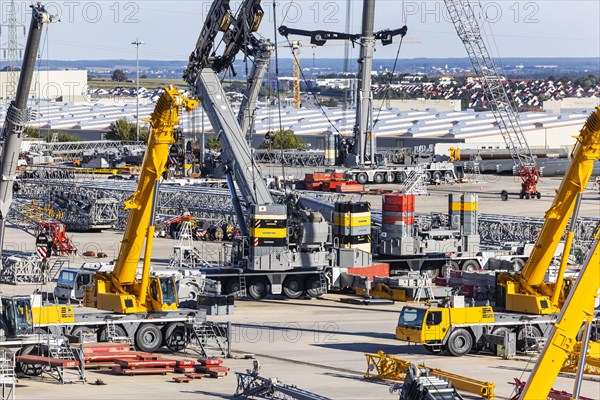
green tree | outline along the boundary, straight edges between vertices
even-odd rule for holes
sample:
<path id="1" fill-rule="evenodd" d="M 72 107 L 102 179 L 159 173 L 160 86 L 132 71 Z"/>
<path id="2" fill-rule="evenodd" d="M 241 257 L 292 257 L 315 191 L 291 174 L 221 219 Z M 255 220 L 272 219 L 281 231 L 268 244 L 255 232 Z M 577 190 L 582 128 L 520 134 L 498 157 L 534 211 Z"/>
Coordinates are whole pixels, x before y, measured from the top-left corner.
<path id="1" fill-rule="evenodd" d="M 222 148 L 220 143 L 216 137 L 215 136 L 211 136 L 206 142 L 205 144 L 205 148 L 209 150 L 211 150 L 220 151 Z"/>
<path id="2" fill-rule="evenodd" d="M 128 79 L 128 77 L 123 70 L 119 69 L 115 69 L 112 73 L 111 77 L 113 81 L 122 82 L 127 81 Z"/>
<path id="3" fill-rule="evenodd" d="M 65 132 L 58 132 L 58 141 L 61 142 L 73 142 L 80 141 L 80 139 L 75 135 L 69 134 Z M 49 134 L 46 141 L 50 142 L 52 139 L 53 134 Z"/>
<path id="4" fill-rule="evenodd" d="M 111 140 L 132 141 L 136 141 L 136 124 L 132 122 L 129 122 L 126 118 L 122 118 L 110 124 L 109 131 L 106 135 L 106 139 Z M 148 135 L 148 128 L 140 125 L 139 134 L 139 140 L 147 143 Z"/>
<path id="5" fill-rule="evenodd" d="M 33 138 L 40 138 L 40 129 L 36 127 L 28 126 L 26 126 L 24 130 L 26 137 Z"/>
<path id="6" fill-rule="evenodd" d="M 263 148 L 282 149 L 306 150 L 307 146 L 302 139 L 296 136 L 292 130 L 283 130 L 275 133 L 275 135 L 271 134 L 269 141 L 260 146 Z"/>

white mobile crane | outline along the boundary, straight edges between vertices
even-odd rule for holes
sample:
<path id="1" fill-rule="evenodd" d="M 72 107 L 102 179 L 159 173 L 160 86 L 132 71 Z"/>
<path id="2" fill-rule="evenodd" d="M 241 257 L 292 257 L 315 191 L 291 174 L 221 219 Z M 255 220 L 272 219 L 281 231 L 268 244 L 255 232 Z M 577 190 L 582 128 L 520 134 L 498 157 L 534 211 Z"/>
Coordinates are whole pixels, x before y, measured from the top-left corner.
<path id="1" fill-rule="evenodd" d="M 264 13 L 258 0 L 245 0 L 240 6 L 234 18 L 227 0 L 215 0 L 212 5 L 183 77 L 198 97 L 222 146 L 221 158 L 233 201 L 234 210 L 242 235 L 235 239 L 231 264 L 220 268 L 206 269 L 207 277 L 221 282 L 227 293 L 247 292 L 252 298 L 260 299 L 269 294 L 284 294 L 293 299 L 305 294 L 316 297 L 326 289 L 325 271 L 338 264 L 337 259 L 343 250 L 333 248 L 330 241 L 328 223 L 320 213 L 301 210 L 293 204 L 276 204 L 253 159 L 252 152 L 246 140 L 246 132 L 250 129 L 256 98 L 269 57 L 271 46 L 269 42 L 257 39 L 253 34 L 259 27 Z M 254 60 L 253 74 L 243 103 L 237 117 L 227 99 L 219 78 L 218 73 L 231 67 L 236 55 L 240 51 Z M 351 250 L 357 253 L 352 265 L 371 265 L 370 253 Z M 223 32 L 224 52 L 219 56 L 213 52 L 214 40 L 219 32 Z M 244 209 L 249 210 L 248 218 Z"/>
<path id="2" fill-rule="evenodd" d="M 363 22 L 361 34 L 355 34 L 318 30 L 305 30 L 282 26 L 278 30 L 281 35 L 287 38 L 291 35 L 309 36 L 311 45 L 322 46 L 329 40 L 346 40 L 360 44 L 360 56 L 358 62 L 359 67 L 356 116 L 352 138 L 342 138 L 338 136 L 339 162 L 346 167 L 345 172 L 347 179 L 356 181 L 361 184 L 372 183 L 379 184 L 396 182 L 401 183 L 408 180 L 411 173 L 415 176 L 420 176 L 420 173 L 414 173 L 415 165 L 393 167 L 385 165 L 385 160 L 376 153 L 376 136 L 374 130 L 375 121 L 373 115 L 373 95 L 371 85 L 371 76 L 374 50 L 376 41 L 380 41 L 385 46 L 393 43 L 393 38 L 397 36 L 404 37 L 408 30 L 406 26 L 397 29 L 374 32 L 375 0 L 364 0 L 363 5 Z M 449 181 L 456 180 L 457 176 L 452 164 L 443 162 L 430 162 L 427 166 L 419 167 L 419 171 L 427 177 L 428 183 L 445 179 Z"/>
<path id="3" fill-rule="evenodd" d="M 528 199 L 536 197 L 541 199 L 541 195 L 537 188 L 540 175 L 540 171 L 530 149 L 519 122 L 514 106 L 505 89 L 495 64 L 487 49 L 475 12 L 469 0 L 445 0 L 446 6 L 457 33 L 464 45 L 476 74 L 481 80 L 482 87 L 497 124 L 515 165 L 516 171 L 522 181 L 519 197 Z M 502 200 L 508 200 L 508 193 L 505 189 L 501 193 Z"/>

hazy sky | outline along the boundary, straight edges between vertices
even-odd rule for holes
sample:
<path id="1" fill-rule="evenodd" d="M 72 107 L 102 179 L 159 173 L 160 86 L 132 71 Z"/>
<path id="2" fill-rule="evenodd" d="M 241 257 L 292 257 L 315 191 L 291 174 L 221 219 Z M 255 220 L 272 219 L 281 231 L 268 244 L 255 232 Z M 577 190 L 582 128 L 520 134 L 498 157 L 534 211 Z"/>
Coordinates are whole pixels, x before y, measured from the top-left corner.
<path id="1" fill-rule="evenodd" d="M 135 48 L 130 44 L 137 38 L 147 43 L 140 47 L 140 59 L 185 60 L 195 45 L 211 1 L 160 1 L 156 0 L 126 1 L 59 1 L 45 2 L 50 12 L 62 15 L 62 21 L 51 25 L 45 38 L 43 58 L 71 60 L 78 59 L 135 59 Z M 600 57 L 600 2 L 596 0 L 582 1 L 558 0 L 520 1 L 477 1 L 486 11 L 490 22 L 486 30 L 494 56 L 506 57 Z M 377 0 L 375 29 L 396 28 L 406 23 L 409 30 L 400 54 L 401 58 L 430 57 L 466 57 L 465 50 L 448 19 L 443 1 Z M 277 8 L 277 23 L 304 29 L 346 30 L 347 1 L 279 0 Z M 266 14 L 259 33 L 273 41 L 273 0 L 261 2 Z M 350 30 L 354 33 L 361 33 L 362 1 L 352 0 L 350 10 Z M 343 45 L 331 43 L 335 44 L 314 50 L 316 57 L 343 57 Z M 376 58 L 395 58 L 397 48 L 397 38 L 394 44 L 386 47 L 377 46 Z M 29 25 L 28 2 L 16 0 L 19 22 Z M 0 1 L 2 21 L 5 25 L 7 1 Z M 281 48 L 280 57 L 290 58 L 289 49 Z M 3 48 L 7 43 L 5 26 L 1 31 Z M 302 53 L 312 57 L 313 50 L 307 46 Z M 232 1 L 232 8 L 236 9 L 240 1 Z M 277 41 L 285 44 L 285 39 L 278 35 Z"/>

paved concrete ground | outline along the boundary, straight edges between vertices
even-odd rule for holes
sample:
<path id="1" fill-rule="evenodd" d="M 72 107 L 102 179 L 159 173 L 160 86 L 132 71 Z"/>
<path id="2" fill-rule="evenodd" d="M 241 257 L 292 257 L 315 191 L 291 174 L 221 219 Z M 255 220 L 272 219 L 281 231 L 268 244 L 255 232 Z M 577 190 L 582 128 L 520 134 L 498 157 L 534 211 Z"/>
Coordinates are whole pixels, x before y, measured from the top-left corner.
<path id="1" fill-rule="evenodd" d="M 389 393 L 388 385 L 380 382 L 366 382 L 361 378 L 367 366 L 363 353 L 381 350 L 411 361 L 419 362 L 459 374 L 496 383 L 498 398 L 509 398 L 511 391 L 510 383 L 515 376 L 525 380 L 533 362 L 514 360 L 506 361 L 494 357 L 474 355 L 458 358 L 430 355 L 420 348 L 396 341 L 393 334 L 401 305 L 362 307 L 340 304 L 336 295 L 328 295 L 322 300 L 269 300 L 258 302 L 237 302 L 234 316 L 211 318 L 220 321 L 230 320 L 236 323 L 233 348 L 240 353 L 253 353 L 261 360 L 263 376 L 276 377 L 287 383 L 336 399 L 393 399 L 398 397 Z M 236 386 L 234 374 L 220 380 L 206 379 L 188 384 L 169 383 L 171 377 L 120 377 L 101 372 L 89 371 L 88 382 L 92 383 L 100 377 L 107 386 L 96 386 L 79 384 L 62 386 L 32 379 L 20 379 L 16 397 L 23 399 L 81 399 L 120 398 L 129 399 L 208 398 L 231 398 Z M 480 212 L 542 217 L 551 204 L 554 194 L 560 183 L 560 178 L 544 178 L 540 184 L 541 200 L 519 200 L 515 195 L 507 202 L 500 201 L 498 194 L 502 188 L 517 190 L 519 183 L 513 177 L 502 177 L 496 182 L 431 187 L 429 196 L 417 197 L 417 212 L 447 212 L 447 193 L 451 190 L 480 192 Z M 116 257 L 123 232 L 108 231 L 100 233 L 76 233 L 70 234 L 81 255 L 85 250 L 102 251 L 108 254 L 109 258 Z M 5 248 L 34 251 L 34 239 L 32 235 L 16 228 L 8 228 Z M 156 239 L 152 264 L 159 266 L 167 264 L 174 242 L 170 239 Z M 600 218 L 600 197 L 596 191 L 586 193 L 580 215 Z M 593 398 L 600 398 L 600 384 L 596 381 L 585 381 L 583 395 Z M 33 286 L 20 286 L 0 285 L 0 293 L 31 293 Z M 234 371 L 242 371 L 252 367 L 252 360 L 227 360 L 227 364 Z M 560 377 L 556 383 L 555 388 L 571 391 L 573 382 L 570 378 Z M 365 200 L 372 201 L 375 209 L 381 206 L 380 196 L 363 196 Z M 71 258 L 71 265 L 77 267 L 85 260 L 79 256 Z M 51 285 L 40 289 L 52 290 Z"/>

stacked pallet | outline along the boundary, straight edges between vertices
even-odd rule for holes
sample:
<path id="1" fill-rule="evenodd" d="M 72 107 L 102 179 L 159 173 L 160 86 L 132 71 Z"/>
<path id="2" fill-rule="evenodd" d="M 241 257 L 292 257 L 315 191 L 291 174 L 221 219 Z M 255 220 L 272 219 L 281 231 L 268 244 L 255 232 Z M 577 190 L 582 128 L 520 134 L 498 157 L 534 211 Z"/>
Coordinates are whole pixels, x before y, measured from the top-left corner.
<path id="1" fill-rule="evenodd" d="M 85 343 L 83 346 L 83 356 L 86 369 L 99 368 L 111 368 L 118 365 L 114 361 L 121 359 L 136 359 L 140 356 L 145 356 L 150 354 L 148 353 L 134 351 L 129 344 L 117 343 Z"/>
<path id="2" fill-rule="evenodd" d="M 311 174 L 305 174 L 305 186 L 306 190 L 321 191 L 336 191 L 336 188 L 345 183 L 344 173 L 313 173 Z"/>
<path id="3" fill-rule="evenodd" d="M 143 357 L 141 356 L 136 359 L 117 360 L 114 362 L 118 365 L 112 368 L 113 373 L 132 376 L 137 375 L 151 375 L 160 374 L 165 375 L 169 372 L 173 372 L 177 362 L 176 360 L 163 359 L 157 356 L 152 355 Z"/>
<path id="4" fill-rule="evenodd" d="M 206 376 L 214 378 L 221 378 L 227 376 L 229 368 L 222 365 L 223 361 L 222 359 L 210 358 L 202 358 L 198 359 L 199 364 L 195 366 L 196 372 L 205 374 Z"/>

